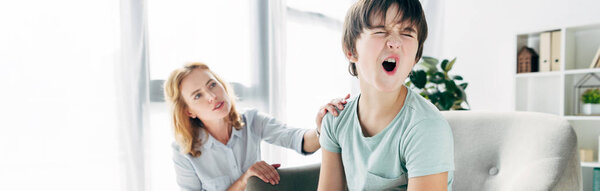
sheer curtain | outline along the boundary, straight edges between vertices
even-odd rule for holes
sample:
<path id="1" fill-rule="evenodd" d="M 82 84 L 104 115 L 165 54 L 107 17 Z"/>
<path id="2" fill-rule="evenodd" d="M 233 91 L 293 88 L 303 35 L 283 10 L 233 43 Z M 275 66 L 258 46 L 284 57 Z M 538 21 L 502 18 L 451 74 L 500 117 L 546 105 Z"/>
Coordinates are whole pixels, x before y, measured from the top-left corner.
<path id="1" fill-rule="evenodd" d="M 445 0 L 421 0 L 422 5 L 425 12 L 426 17 L 428 24 L 428 37 L 425 43 L 423 54 L 425 56 L 430 56 L 435 57 L 439 59 L 443 56 L 443 39 L 444 29 L 445 7 Z"/>
<path id="2" fill-rule="evenodd" d="M 120 67 L 121 44 L 120 1 L 36 0 L 25 1 L 0 1 L 0 22 L 2 26 L 0 33 L 0 83 L 2 90 L 0 97 L 0 184 L 0 190 L 126 190 L 124 178 L 125 169 L 120 168 L 124 157 L 119 140 L 119 122 L 117 118 L 118 104 L 116 67 Z"/>
<path id="3" fill-rule="evenodd" d="M 121 56 L 116 68 L 117 107 L 116 111 L 118 118 L 119 139 L 120 153 L 119 157 L 120 161 L 120 165 L 123 172 L 122 185 L 125 190 L 138 191 L 146 190 L 148 175 L 147 170 L 146 154 L 149 149 L 147 140 L 148 134 L 149 118 L 149 84 L 147 35 L 146 0 L 121 0 L 120 14 L 121 32 Z"/>

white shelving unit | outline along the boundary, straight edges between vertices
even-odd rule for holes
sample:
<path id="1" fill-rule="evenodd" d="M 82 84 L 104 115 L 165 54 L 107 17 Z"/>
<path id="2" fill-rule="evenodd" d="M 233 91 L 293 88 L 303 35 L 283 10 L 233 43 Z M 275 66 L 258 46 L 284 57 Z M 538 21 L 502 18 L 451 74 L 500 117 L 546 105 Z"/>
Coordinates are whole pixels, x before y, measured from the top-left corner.
<path id="1" fill-rule="evenodd" d="M 556 71 L 544 72 L 522 73 L 515 73 L 515 108 L 519 111 L 533 111 L 553 114 L 565 117 L 575 129 L 578 139 L 578 148 L 593 149 L 595 162 L 582 162 L 582 167 L 600 168 L 600 162 L 598 162 L 598 147 L 600 132 L 600 116 L 584 116 L 575 110 L 575 96 L 580 96 L 575 90 L 576 83 L 584 76 L 589 73 L 594 73 L 600 76 L 600 68 L 589 68 L 594 56 L 600 45 L 600 23 L 581 26 L 571 26 L 559 28 L 553 28 L 543 29 L 536 31 L 517 34 L 516 38 L 517 44 L 515 48 L 515 52 L 519 51 L 522 46 L 527 46 L 533 49 L 539 54 L 540 50 L 540 37 L 541 33 L 549 31 L 561 31 L 560 64 L 560 69 Z M 517 58 L 515 58 L 515 67 Z"/>
<path id="2" fill-rule="evenodd" d="M 583 167 L 589 167 L 596 168 L 600 168 L 600 162 L 582 162 L 581 165 Z"/>

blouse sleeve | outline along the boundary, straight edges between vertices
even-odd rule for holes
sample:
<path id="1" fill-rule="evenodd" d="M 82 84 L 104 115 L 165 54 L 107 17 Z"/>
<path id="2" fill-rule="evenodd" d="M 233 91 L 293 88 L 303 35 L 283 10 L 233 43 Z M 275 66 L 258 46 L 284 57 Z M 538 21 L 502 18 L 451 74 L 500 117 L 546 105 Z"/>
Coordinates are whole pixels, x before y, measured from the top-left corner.
<path id="1" fill-rule="evenodd" d="M 188 158 L 184 154 L 179 151 L 178 147 L 174 142 L 173 147 L 173 160 L 175 169 L 176 177 L 177 184 L 178 184 L 182 191 L 195 191 L 202 190 L 202 183 L 199 178 L 196 174 L 192 165 Z"/>
<path id="2" fill-rule="evenodd" d="M 303 139 L 304 134 L 310 129 L 293 128 L 289 127 L 285 124 L 277 120 L 273 117 L 267 114 L 259 112 L 256 112 L 252 121 L 251 127 L 253 131 L 257 133 L 261 138 L 261 139 L 269 143 L 273 144 L 294 150 L 301 154 L 310 154 L 308 153 L 302 153 Z"/>

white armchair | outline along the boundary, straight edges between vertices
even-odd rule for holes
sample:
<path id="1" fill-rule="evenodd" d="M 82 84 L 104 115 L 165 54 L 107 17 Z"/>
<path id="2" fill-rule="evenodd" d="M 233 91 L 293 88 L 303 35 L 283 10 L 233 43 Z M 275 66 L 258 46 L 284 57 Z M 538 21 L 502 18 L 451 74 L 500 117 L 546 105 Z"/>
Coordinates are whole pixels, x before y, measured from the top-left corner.
<path id="1" fill-rule="evenodd" d="M 442 113 L 449 123 L 453 131 L 455 152 L 455 166 L 453 190 L 458 191 L 471 190 L 476 191 L 495 190 L 504 191 L 536 191 L 561 190 L 576 191 L 581 190 L 581 171 L 577 147 L 577 139 L 574 131 L 566 120 L 554 115 L 529 112 L 487 112 L 465 111 L 447 111 Z M 290 169 L 280 169 L 281 179 L 280 184 L 275 186 L 265 183 L 255 177 L 249 181 L 247 190 L 315 190 L 317 186 L 319 170 L 318 164 L 304 167 L 298 167 Z"/>

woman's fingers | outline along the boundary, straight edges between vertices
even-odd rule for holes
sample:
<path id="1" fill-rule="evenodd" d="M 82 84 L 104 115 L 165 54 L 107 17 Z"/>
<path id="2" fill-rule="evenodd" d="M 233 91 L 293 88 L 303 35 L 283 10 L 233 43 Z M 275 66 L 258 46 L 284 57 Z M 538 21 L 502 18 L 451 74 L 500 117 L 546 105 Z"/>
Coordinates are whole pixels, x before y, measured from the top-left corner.
<path id="1" fill-rule="evenodd" d="M 267 180 L 268 178 L 268 183 L 274 184 L 275 182 L 275 178 L 272 174 L 267 166 L 271 166 L 265 163 L 267 162 L 261 161 L 258 167 L 260 168 L 260 173 L 261 171 L 262 176 L 265 176 Z"/>
<path id="2" fill-rule="evenodd" d="M 273 179 L 273 184 L 278 184 L 280 179 L 280 178 L 278 173 L 274 167 L 270 165 L 265 163 L 266 166 L 268 170 L 268 173 L 270 173 L 270 175 Z"/>
<path id="3" fill-rule="evenodd" d="M 269 177 L 264 176 L 259 167 L 258 163 L 256 163 L 248 170 L 251 171 L 251 175 L 255 176 L 259 178 L 265 182 L 269 183 L 271 181 L 267 178 Z"/>
<path id="4" fill-rule="evenodd" d="M 346 107 L 343 105 L 347 103 L 347 99 L 349 99 L 351 94 L 347 94 L 344 98 L 339 98 L 331 100 L 330 102 L 320 108 L 316 118 L 317 127 L 320 129 L 321 123 L 323 118 L 327 112 L 331 112 L 333 116 L 337 117 L 339 114 L 338 110 L 342 110 Z"/>
<path id="5" fill-rule="evenodd" d="M 328 105 L 325 107 L 327 111 L 332 113 L 332 115 L 337 117 L 338 116 L 338 112 L 337 111 L 334 107 L 334 104 L 333 106 L 330 102 L 330 104 L 326 104 Z"/>
<path id="6" fill-rule="evenodd" d="M 262 161 L 255 163 L 254 167 L 255 165 L 257 172 L 258 170 L 257 176 L 263 180 L 264 181 L 273 185 L 278 184 L 280 179 L 278 174 L 274 167 L 270 165 L 263 161 Z"/>
<path id="7" fill-rule="evenodd" d="M 271 166 L 272 166 L 276 169 L 277 169 L 282 165 L 280 164 L 271 164 Z"/>
<path id="8" fill-rule="evenodd" d="M 343 100 L 337 100 L 339 101 L 335 103 L 335 104 L 338 109 L 339 110 L 343 110 L 344 109 L 344 105 Z"/>

